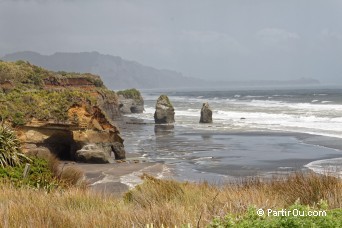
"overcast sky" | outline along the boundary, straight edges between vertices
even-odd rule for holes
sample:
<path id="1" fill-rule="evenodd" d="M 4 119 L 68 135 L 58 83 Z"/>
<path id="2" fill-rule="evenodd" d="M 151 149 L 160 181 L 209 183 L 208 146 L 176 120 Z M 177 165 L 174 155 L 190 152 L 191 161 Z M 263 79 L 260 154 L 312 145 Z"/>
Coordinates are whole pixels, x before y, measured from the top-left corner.
<path id="1" fill-rule="evenodd" d="M 163 0 L 16 0 L 0 0 L 0 56 L 13 52 L 30 50 L 45 54 L 52 54 L 56 52 L 75 52 L 92 51 L 119 56 L 158 68 L 165 68 L 182 72 L 185 76 L 231 80 L 270 79 L 291 79 L 303 77 L 315 78 L 328 83 L 337 82 L 342 84 L 342 0 L 336 0 Z"/>

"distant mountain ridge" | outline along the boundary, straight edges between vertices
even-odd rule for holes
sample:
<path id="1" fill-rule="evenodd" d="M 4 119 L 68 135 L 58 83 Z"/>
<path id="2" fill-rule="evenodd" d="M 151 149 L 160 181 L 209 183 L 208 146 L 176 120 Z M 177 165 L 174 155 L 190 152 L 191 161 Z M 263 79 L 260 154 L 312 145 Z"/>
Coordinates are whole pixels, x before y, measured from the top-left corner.
<path id="1" fill-rule="evenodd" d="M 125 89 L 129 88 L 146 89 L 162 89 L 185 88 L 230 87 L 235 88 L 249 86 L 247 87 L 281 86 L 311 86 L 321 84 L 318 80 L 307 78 L 303 78 L 291 80 L 261 80 L 239 81 L 218 81 L 210 80 L 210 76 L 205 80 L 196 78 L 186 77 L 182 75 L 182 73 L 170 70 L 163 70 L 143 65 L 134 61 L 125 60 L 118 56 L 106 55 L 95 52 L 65 53 L 58 52 L 52 55 L 42 55 L 35 52 L 25 51 L 5 55 L 1 60 L 10 61 L 25 60 L 31 63 L 53 71 L 61 71 L 85 73 L 92 73 L 100 76 L 106 86 L 111 89 Z"/>
<path id="2" fill-rule="evenodd" d="M 170 70 L 161 70 L 151 67 L 143 65 L 137 62 L 125 60 L 118 56 L 104 55 L 97 52 L 65 53 L 56 53 L 52 55 L 44 55 L 34 52 L 24 51 L 5 55 L 2 59 L 6 61 L 11 61 L 24 60 L 36 65 L 55 71 L 62 71 L 86 73 L 91 73 L 100 75 L 105 84 L 112 89 L 136 88 L 140 89 L 169 88 L 195 86 L 201 86 L 200 80 L 183 76 L 181 73 Z"/>

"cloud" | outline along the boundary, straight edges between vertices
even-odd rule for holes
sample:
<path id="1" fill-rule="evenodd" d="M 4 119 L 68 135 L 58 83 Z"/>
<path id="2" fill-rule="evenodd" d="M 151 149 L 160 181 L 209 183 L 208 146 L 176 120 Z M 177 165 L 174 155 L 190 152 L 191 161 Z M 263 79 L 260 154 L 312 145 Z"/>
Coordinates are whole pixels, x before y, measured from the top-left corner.
<path id="1" fill-rule="evenodd" d="M 245 55 L 249 53 L 248 49 L 236 39 L 232 36 L 228 34 L 214 31 L 185 30 L 181 32 L 179 36 L 179 42 L 184 44 L 185 47 L 189 47 L 193 46 L 196 47 L 204 52 L 216 53 L 217 52 L 227 52 L 237 54 Z"/>
<path id="2" fill-rule="evenodd" d="M 322 30 L 320 34 L 321 38 L 326 39 L 330 39 L 341 40 L 342 42 L 342 33 L 334 31 L 332 31 L 328 29 L 323 29 L 325 30 Z"/>
<path id="3" fill-rule="evenodd" d="M 288 49 L 290 45 L 299 40 L 300 40 L 300 36 L 296 33 L 287 31 L 283 29 L 275 28 L 265 28 L 260 30 L 256 33 L 256 35 L 257 39 L 264 45 L 270 47 L 276 47 L 284 50 Z"/>
<path id="4" fill-rule="evenodd" d="M 323 29 L 319 34 L 318 46 L 314 47 L 317 48 L 321 51 L 330 51 L 333 53 L 335 52 L 340 55 L 342 48 L 342 33 L 338 31 L 334 30 L 327 29 Z"/>

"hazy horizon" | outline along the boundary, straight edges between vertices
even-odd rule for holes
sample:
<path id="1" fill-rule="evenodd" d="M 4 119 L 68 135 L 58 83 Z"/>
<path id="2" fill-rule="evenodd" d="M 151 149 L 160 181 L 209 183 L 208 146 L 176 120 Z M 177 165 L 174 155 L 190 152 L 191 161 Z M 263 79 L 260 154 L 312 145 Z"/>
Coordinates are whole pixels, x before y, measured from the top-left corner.
<path id="1" fill-rule="evenodd" d="M 313 78 L 325 83 L 342 84 L 342 23 L 342 2 L 337 0 L 323 1 L 296 0 L 282 1 L 259 0 L 253 1 L 242 0 L 218 1 L 201 0 L 179 1 L 157 1 L 119 0 L 115 1 L 103 0 L 98 1 L 82 0 L 0 0 L 0 56 L 19 51 L 33 51 L 45 55 L 50 55 L 56 52 L 96 52 L 117 56 L 160 69 L 168 69 L 180 72 L 185 76 L 206 79 L 233 81 L 258 80 L 292 80 L 300 78 Z"/>

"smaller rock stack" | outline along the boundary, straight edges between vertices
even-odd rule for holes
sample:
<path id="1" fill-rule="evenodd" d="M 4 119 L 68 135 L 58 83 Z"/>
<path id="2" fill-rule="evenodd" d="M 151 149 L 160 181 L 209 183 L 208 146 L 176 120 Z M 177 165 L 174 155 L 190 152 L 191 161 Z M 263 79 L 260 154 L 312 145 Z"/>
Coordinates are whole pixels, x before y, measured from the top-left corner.
<path id="1" fill-rule="evenodd" d="M 208 103 L 203 103 L 203 105 L 201 111 L 200 123 L 211 123 L 213 122 L 212 117 L 212 110 L 210 108 Z"/>
<path id="2" fill-rule="evenodd" d="M 124 145 L 122 143 L 116 142 L 111 145 L 112 152 L 114 153 L 115 159 L 116 160 L 121 160 L 126 159 L 125 153 L 126 154 L 124 147 Z"/>
<path id="3" fill-rule="evenodd" d="M 174 108 L 169 99 L 166 95 L 161 95 L 158 99 L 156 105 L 156 110 L 154 114 L 155 123 L 158 124 L 163 124 L 174 123 L 175 121 L 174 117 L 175 113 Z"/>

